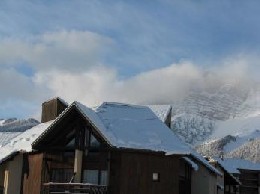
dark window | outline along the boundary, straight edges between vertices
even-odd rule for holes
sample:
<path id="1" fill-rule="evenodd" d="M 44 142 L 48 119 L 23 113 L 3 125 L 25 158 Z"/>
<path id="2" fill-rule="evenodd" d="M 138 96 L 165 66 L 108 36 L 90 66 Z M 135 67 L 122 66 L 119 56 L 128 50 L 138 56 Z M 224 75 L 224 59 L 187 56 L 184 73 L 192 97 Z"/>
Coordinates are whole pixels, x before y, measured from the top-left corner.
<path id="1" fill-rule="evenodd" d="M 100 142 L 96 139 L 94 135 L 91 134 L 90 137 L 90 147 L 92 148 L 96 148 L 100 147 Z"/>
<path id="2" fill-rule="evenodd" d="M 108 175 L 107 170 L 96 170 L 98 169 L 92 170 L 92 169 L 90 170 L 84 170 L 83 173 L 83 183 L 89 183 L 99 185 L 107 185 L 107 179 L 108 181 L 107 177 Z"/>
<path id="3" fill-rule="evenodd" d="M 75 138 L 74 138 L 65 146 L 68 148 L 74 148 L 75 146 Z"/>
<path id="4" fill-rule="evenodd" d="M 73 169 L 62 169 L 56 168 L 58 169 L 52 169 L 51 172 L 51 182 L 58 182 L 65 183 L 70 181 L 73 175 Z"/>

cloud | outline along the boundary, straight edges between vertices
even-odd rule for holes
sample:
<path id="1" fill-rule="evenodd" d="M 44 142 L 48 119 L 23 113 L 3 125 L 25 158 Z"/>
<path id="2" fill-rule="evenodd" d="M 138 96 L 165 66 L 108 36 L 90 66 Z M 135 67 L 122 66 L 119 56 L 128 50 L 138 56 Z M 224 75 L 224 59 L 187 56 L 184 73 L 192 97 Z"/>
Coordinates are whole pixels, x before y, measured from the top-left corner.
<path id="1" fill-rule="evenodd" d="M 0 72 L 1 82 L 0 87 L 1 91 L 0 100 L 10 107 L 5 106 L 1 108 L 1 112 L 5 110 L 12 110 L 15 114 L 20 115 L 15 109 L 18 104 L 19 109 L 23 109 L 24 115 L 34 115 L 39 116 L 41 102 L 55 96 L 59 96 L 70 102 L 77 100 L 87 105 L 92 106 L 98 105 L 104 101 L 112 101 L 139 104 L 170 104 L 179 101 L 188 96 L 192 90 L 197 89 L 211 93 L 215 92 L 224 84 L 248 83 L 247 81 L 251 79 L 248 73 L 249 67 L 246 62 L 251 63 L 249 58 L 244 58 L 239 57 L 231 59 L 223 60 L 223 62 L 218 68 L 212 69 L 203 69 L 196 64 L 188 61 L 183 61 L 179 63 L 170 65 L 166 67 L 148 71 L 123 79 L 116 69 L 103 65 L 89 67 L 83 71 L 65 71 L 57 69 L 36 71 L 32 78 L 20 73 L 13 68 L 6 70 Z M 15 103 L 10 103 L 11 98 Z"/>
<path id="2" fill-rule="evenodd" d="M 79 72 L 100 64 L 99 59 L 102 59 L 102 55 L 104 55 L 113 44 L 111 39 L 102 36 L 88 31 L 57 31 L 59 32 L 45 33 L 43 35 L 31 37 L 30 39 L 24 40 L 10 38 L 6 38 L 0 41 L 0 65 L 16 66 L 22 62 L 27 64 L 37 71 L 47 71 L 58 70 L 75 72 Z"/>
<path id="3" fill-rule="evenodd" d="M 41 35 L 35 36 L 25 39 L 5 38 L 0 41 L 0 76 L 1 80 L 0 85 L 0 101 L 6 106 L 2 106 L 0 113 L 0 117 L 5 117 L 5 115 L 10 115 L 10 111 L 11 111 L 20 116 L 22 112 L 28 115 L 35 114 L 32 111 L 33 104 L 39 106 L 43 100 L 52 97 L 56 92 L 51 86 L 47 86 L 48 81 L 45 76 L 41 83 L 36 75 L 41 74 L 50 74 L 54 71 L 57 76 L 66 74 L 65 71 L 75 75 L 85 72 L 92 68 L 101 66 L 103 57 L 113 46 L 112 40 L 98 34 L 86 31 L 67 31 L 63 30 L 50 33 L 45 33 Z M 14 111 L 17 104 L 23 107 L 24 111 Z M 29 108 L 25 108 L 25 104 L 29 104 L 30 101 L 31 106 L 26 106 Z"/>
<path id="4" fill-rule="evenodd" d="M 116 70 L 104 66 L 102 67 L 95 68 L 83 73 L 72 73 L 68 72 L 62 73 L 58 72 L 44 73 L 37 74 L 36 79 L 38 83 L 47 85 L 52 92 L 57 96 L 59 96 L 70 102 L 77 100 L 90 106 L 96 105 L 101 103 L 104 101 L 113 101 L 137 104 L 170 104 L 181 100 L 187 96 L 191 90 L 198 89 L 209 92 L 216 92 L 216 90 L 224 84 L 228 84 L 240 82 L 244 82 L 249 79 L 244 66 L 236 65 L 234 64 L 239 64 L 239 60 L 237 63 L 226 62 L 224 66 L 213 72 L 202 69 L 197 65 L 190 62 L 182 62 L 178 64 L 173 64 L 167 67 L 157 69 L 138 74 L 138 75 L 122 80 Z M 234 77 L 235 71 L 240 72 Z"/>
<path id="5" fill-rule="evenodd" d="M 122 73 L 131 75 L 153 69 L 166 66 L 172 63 L 177 63 L 181 58 L 190 59 L 200 65 L 210 63 L 235 53 L 241 52 L 250 53 L 254 51 L 260 52 L 259 46 L 260 38 L 259 40 L 260 26 L 258 20 L 260 14 L 259 9 L 260 1 L 254 0 L 249 2 L 241 0 L 234 1 L 230 0 L 208 1 L 186 1 L 180 0 L 172 1 L 168 0 L 146 1 L 124 1 L 112 0 L 108 2 L 99 0 L 93 1 L 76 0 L 74 1 L 66 0 L 60 1 L 54 0 L 50 1 L 36 1 L 24 0 L 20 3 L 15 0 L 0 1 L 1 12 L 0 13 L 0 32 L 1 38 L 22 38 L 26 39 L 29 37 L 43 34 L 47 32 L 56 32 L 63 28 L 66 32 L 74 31 L 90 31 L 100 35 L 113 38 L 118 47 L 112 49 L 114 53 L 108 56 L 109 62 L 106 57 L 106 63 L 112 65 Z"/>
<path id="6" fill-rule="evenodd" d="M 60 96 L 71 102 L 75 100 L 78 100 L 89 105 L 93 105 L 98 104 L 104 101 L 115 101 L 142 104 L 158 104 L 169 103 L 181 98 L 188 93 L 189 88 L 192 86 L 193 82 L 199 80 L 201 76 L 201 73 L 196 66 L 189 63 L 185 63 L 181 64 L 177 64 L 167 67 L 143 73 L 125 80 L 120 80 L 116 71 L 105 67 L 94 68 L 87 72 L 78 74 L 66 72 L 66 73 L 55 72 L 47 73 L 39 73 L 36 77 L 37 82 L 48 85 L 50 90 L 54 92 L 56 96 Z"/>

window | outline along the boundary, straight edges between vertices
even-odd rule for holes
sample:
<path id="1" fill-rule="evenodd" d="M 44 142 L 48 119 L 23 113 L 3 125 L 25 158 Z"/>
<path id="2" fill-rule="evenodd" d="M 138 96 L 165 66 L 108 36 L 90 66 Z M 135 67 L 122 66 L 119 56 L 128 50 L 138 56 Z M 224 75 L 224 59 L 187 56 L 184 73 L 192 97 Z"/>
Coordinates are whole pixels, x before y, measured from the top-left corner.
<path id="1" fill-rule="evenodd" d="M 98 176 L 99 178 L 98 172 L 99 174 L 98 170 L 84 170 L 83 175 L 83 182 L 85 183 L 98 184 Z"/>
<path id="2" fill-rule="evenodd" d="M 100 185 L 107 185 L 108 183 L 108 177 L 107 179 L 108 175 L 106 174 L 108 174 L 106 170 L 102 170 L 101 173 L 100 181 Z"/>
<path id="3" fill-rule="evenodd" d="M 158 173 L 153 173 L 152 176 L 152 180 L 156 182 L 159 182 L 160 178 L 160 174 Z"/>
<path id="4" fill-rule="evenodd" d="M 90 137 L 90 147 L 95 148 L 101 147 L 100 146 L 100 142 L 94 137 L 95 136 L 91 134 Z"/>
<path id="5" fill-rule="evenodd" d="M 93 134 L 87 129 L 85 131 L 85 138 L 84 145 L 87 149 L 89 147 L 94 148 L 98 148 L 102 145 L 101 144 Z"/>
<path id="6" fill-rule="evenodd" d="M 74 148 L 75 146 L 75 138 L 74 138 L 65 146 L 68 148 Z"/>
<path id="7" fill-rule="evenodd" d="M 71 179 L 73 175 L 73 169 L 66 169 L 59 168 L 55 169 L 52 169 L 51 172 L 51 181 L 54 182 L 69 182 Z"/>
<path id="8" fill-rule="evenodd" d="M 84 170 L 83 173 L 83 183 L 89 183 L 99 185 L 107 185 L 108 183 L 108 174 L 107 170 Z"/>

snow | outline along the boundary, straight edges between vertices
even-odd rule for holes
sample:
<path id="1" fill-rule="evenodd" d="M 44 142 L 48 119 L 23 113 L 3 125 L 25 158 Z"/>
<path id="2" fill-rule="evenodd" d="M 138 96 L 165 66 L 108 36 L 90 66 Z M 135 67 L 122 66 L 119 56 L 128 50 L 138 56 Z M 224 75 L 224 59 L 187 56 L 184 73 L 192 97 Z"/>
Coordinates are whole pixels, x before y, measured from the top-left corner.
<path id="1" fill-rule="evenodd" d="M 90 109 L 84 108 L 84 104 L 80 106 L 81 109 L 87 116 L 92 117 L 96 124 L 99 129 L 104 136 L 108 138 L 109 142 L 114 146 L 120 148 L 146 149 L 148 150 L 168 152 L 183 153 L 190 153 L 190 148 L 177 137 L 174 134 L 148 107 L 144 106 L 140 106 L 117 103 L 107 103 L 107 102 L 96 108 L 95 112 L 98 117 L 93 117 L 93 111 L 90 115 Z"/>
<path id="2" fill-rule="evenodd" d="M 260 138 L 260 130 L 255 130 L 257 131 L 254 131 L 250 134 L 244 134 L 240 136 L 236 137 L 236 141 L 233 141 L 228 144 L 224 147 L 225 152 L 229 152 L 233 151 L 242 145 L 243 145 L 247 142 L 249 142 L 255 139 L 256 138 Z"/>
<path id="3" fill-rule="evenodd" d="M 153 111 L 158 118 L 164 122 L 165 122 L 165 119 L 166 121 L 168 115 L 170 112 L 172 107 L 170 106 L 172 105 L 145 105 L 148 107 Z"/>
<path id="4" fill-rule="evenodd" d="M 3 125 L 5 121 L 6 120 L 1 120 L 0 118 L 0 126 L 4 126 Z"/>
<path id="5" fill-rule="evenodd" d="M 14 138 L 22 133 L 23 132 L 0 132 L 0 147 L 1 147 L 7 144 Z"/>
<path id="6" fill-rule="evenodd" d="M 228 172 L 233 174 L 234 173 L 239 173 L 239 170 L 237 169 L 242 169 L 255 170 L 259 170 L 260 172 L 260 163 L 254 163 L 250 161 L 241 159 L 226 158 L 223 160 L 219 159 L 217 160 Z"/>
<path id="7" fill-rule="evenodd" d="M 32 151 L 32 147 L 31 145 L 34 140 L 52 123 L 52 121 L 49 122 L 40 124 L 27 130 L 14 138 L 9 143 L 4 146 L 0 148 L 0 163 L 2 162 L 11 155 L 16 152 L 24 151 L 26 152 L 30 152 Z"/>
<path id="8" fill-rule="evenodd" d="M 199 168 L 198 165 L 189 158 L 187 157 L 183 157 L 184 160 L 190 164 L 195 171 L 198 171 Z"/>
<path id="9" fill-rule="evenodd" d="M 210 139 L 214 139 L 223 137 L 227 135 L 239 136 L 240 137 L 247 136 L 253 133 L 258 130 L 260 130 L 260 115 L 256 115 L 252 116 L 253 115 L 245 117 L 240 117 L 232 119 L 225 121 L 220 121 L 216 124 L 216 128 L 215 129 L 210 137 Z M 260 133 L 259 136 L 257 137 L 260 137 Z"/>
<path id="10" fill-rule="evenodd" d="M 183 142 L 161 121 L 157 117 L 148 107 L 117 103 L 109 103 L 105 102 L 99 107 L 95 110 L 100 119 L 98 122 L 103 122 L 105 127 L 100 129 L 106 130 L 102 132 L 108 137 L 113 137 L 114 146 L 121 148 L 145 149 L 149 150 L 158 151 L 162 151 L 166 153 L 166 155 L 180 154 L 191 155 L 197 160 L 203 163 L 207 167 L 217 174 L 221 175 L 221 173 L 213 167 L 200 155 L 190 148 L 187 144 Z"/>

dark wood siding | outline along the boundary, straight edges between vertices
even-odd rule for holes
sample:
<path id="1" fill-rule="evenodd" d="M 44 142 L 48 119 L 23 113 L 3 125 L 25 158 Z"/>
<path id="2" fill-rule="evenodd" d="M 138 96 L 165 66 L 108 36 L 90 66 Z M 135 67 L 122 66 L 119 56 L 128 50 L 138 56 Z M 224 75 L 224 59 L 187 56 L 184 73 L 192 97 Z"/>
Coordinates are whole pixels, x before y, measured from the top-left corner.
<path id="1" fill-rule="evenodd" d="M 23 178 L 23 194 L 40 194 L 42 182 L 41 180 L 42 174 L 42 170 L 43 154 L 35 154 L 27 155 L 28 154 L 24 155 L 24 159 Z"/>
<path id="2" fill-rule="evenodd" d="M 243 194 L 249 194 L 247 193 L 254 194 L 259 194 L 260 172 L 260 171 L 255 170 L 250 170 L 240 169 L 239 172 L 240 170 L 239 180 L 241 181 L 242 185 L 240 187 L 240 193 Z"/>
<path id="3" fill-rule="evenodd" d="M 134 153 L 128 152 L 122 153 L 111 153 L 111 165 L 110 188 L 111 194 L 150 194 L 156 194 L 160 193 L 167 194 L 178 194 L 179 192 L 178 188 L 179 182 L 178 176 L 179 166 L 179 159 L 176 157 L 168 157 L 162 154 L 146 153 Z M 153 181 L 152 177 L 153 173 L 159 173 L 159 181 Z"/>

